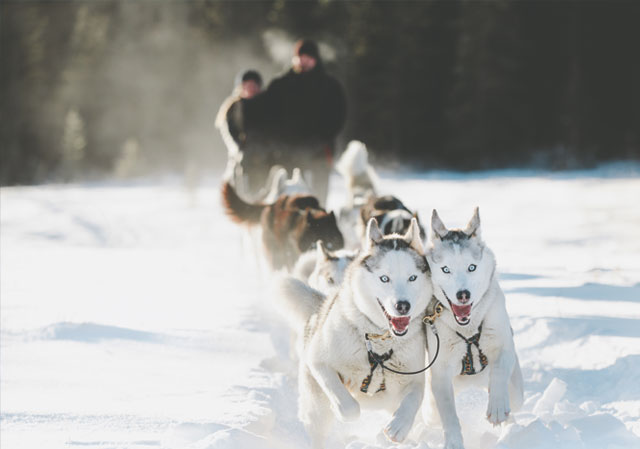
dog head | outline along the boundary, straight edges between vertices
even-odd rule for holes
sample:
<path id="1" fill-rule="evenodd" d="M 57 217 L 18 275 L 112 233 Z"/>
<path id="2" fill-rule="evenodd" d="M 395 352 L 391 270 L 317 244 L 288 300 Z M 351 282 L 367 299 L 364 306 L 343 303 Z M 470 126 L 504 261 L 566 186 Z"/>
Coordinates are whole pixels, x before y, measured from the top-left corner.
<path id="1" fill-rule="evenodd" d="M 432 269 L 432 278 L 435 295 L 446 307 L 450 309 L 457 323 L 462 326 L 468 325 L 471 320 L 471 314 L 489 287 L 495 268 L 495 259 L 492 252 L 486 247 L 480 236 L 480 224 L 479 209 L 475 208 L 473 216 L 464 230 L 460 229 L 447 229 L 441 220 L 436 210 L 433 210 L 431 244 L 427 251 L 427 258 Z"/>
<path id="2" fill-rule="evenodd" d="M 339 286 L 342 282 L 344 278 L 347 266 L 355 259 L 356 253 L 352 251 L 344 250 L 331 251 L 326 248 L 322 240 L 318 240 L 316 247 L 316 262 L 315 267 L 309 278 L 309 285 L 313 288 L 322 292 L 327 292 Z"/>
<path id="3" fill-rule="evenodd" d="M 338 227 L 334 212 L 328 213 L 322 209 L 308 208 L 301 212 L 302 216 L 296 225 L 297 229 L 297 245 L 300 252 L 304 252 L 314 247 L 317 240 L 322 240 L 325 247 L 331 250 L 337 250 L 343 248 L 344 244 L 343 237 Z"/>
<path id="4" fill-rule="evenodd" d="M 424 256 L 424 250 L 417 221 L 413 219 L 405 235 L 393 234 L 384 236 L 375 219 L 370 219 L 367 225 L 367 245 L 360 256 L 351 266 L 349 272 L 350 282 L 356 307 L 375 324 L 384 329 L 389 329 L 395 336 L 402 336 L 406 334 L 413 319 L 421 317 L 432 295 L 432 285 L 430 279 L 429 266 Z"/>
<path id="5" fill-rule="evenodd" d="M 375 218 L 383 234 L 387 235 L 392 234 L 403 234 L 407 232 L 412 219 L 415 218 L 419 226 L 420 236 L 424 240 L 425 236 L 425 232 L 416 213 L 411 212 L 398 198 L 390 195 L 380 197 L 376 197 L 370 196 L 368 202 L 361 208 L 361 217 L 363 225 L 368 222 L 371 218 Z"/>

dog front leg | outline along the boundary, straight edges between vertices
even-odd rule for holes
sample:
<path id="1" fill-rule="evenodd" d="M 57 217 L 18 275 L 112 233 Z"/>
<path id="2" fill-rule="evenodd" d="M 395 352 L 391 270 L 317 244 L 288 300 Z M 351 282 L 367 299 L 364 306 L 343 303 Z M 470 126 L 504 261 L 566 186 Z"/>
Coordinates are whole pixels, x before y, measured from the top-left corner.
<path id="1" fill-rule="evenodd" d="M 360 407 L 357 401 L 351 395 L 345 387 L 340 379 L 338 374 L 334 369 L 323 363 L 313 363 L 309 365 L 310 371 L 326 395 L 336 416 L 343 422 L 348 422 L 357 420 L 360 415 Z"/>
<path id="2" fill-rule="evenodd" d="M 299 386 L 298 415 L 306 430 L 310 438 L 312 449 L 323 449 L 326 438 L 333 420 L 334 416 L 331 410 L 331 405 L 326 395 L 315 379 L 306 365 L 301 362 L 299 372 Z"/>
<path id="3" fill-rule="evenodd" d="M 444 431 L 445 441 L 444 449 L 464 449 L 463 440 L 461 432 L 461 428 L 455 406 L 455 399 L 451 376 L 446 370 L 438 371 L 434 369 L 432 372 L 431 383 L 432 394 L 433 394 Z"/>
<path id="4" fill-rule="evenodd" d="M 384 433 L 390 441 L 397 443 L 402 442 L 408 435 L 413 425 L 417 413 L 421 405 L 424 394 L 424 376 L 420 376 L 420 378 L 413 381 L 405 387 L 405 394 L 400 405 L 393 415 L 391 420 L 384 429 Z"/>
<path id="5" fill-rule="evenodd" d="M 515 353 L 512 349 L 504 348 L 499 354 L 495 361 L 490 364 L 489 389 L 489 396 L 487 412 L 487 418 L 494 426 L 506 421 L 511 410 L 510 409 L 508 387 L 508 381 L 513 370 L 516 359 Z"/>

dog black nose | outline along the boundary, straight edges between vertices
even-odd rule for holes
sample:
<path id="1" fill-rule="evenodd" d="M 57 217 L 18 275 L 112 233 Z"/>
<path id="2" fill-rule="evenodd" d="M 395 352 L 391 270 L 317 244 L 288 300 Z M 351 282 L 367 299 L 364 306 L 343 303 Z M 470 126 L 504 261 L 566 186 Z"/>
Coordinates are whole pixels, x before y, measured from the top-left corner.
<path id="1" fill-rule="evenodd" d="M 405 300 L 400 300 L 402 301 L 398 301 L 395 305 L 395 307 L 398 313 L 402 315 L 407 315 L 409 312 L 411 306 L 409 302 Z"/>
<path id="2" fill-rule="evenodd" d="M 459 301 L 463 303 L 465 303 L 469 301 L 470 299 L 470 293 L 469 291 L 465 289 L 466 290 L 461 290 L 456 293 L 456 296 Z"/>

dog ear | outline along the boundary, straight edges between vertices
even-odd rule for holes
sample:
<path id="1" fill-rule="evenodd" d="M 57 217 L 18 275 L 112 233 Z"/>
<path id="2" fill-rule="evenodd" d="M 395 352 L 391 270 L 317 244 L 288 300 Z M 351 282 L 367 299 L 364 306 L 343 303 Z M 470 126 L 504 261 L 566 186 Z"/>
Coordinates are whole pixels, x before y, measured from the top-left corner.
<path id="1" fill-rule="evenodd" d="M 420 237 L 423 243 L 423 247 L 426 240 L 426 236 L 424 228 L 420 225 L 420 220 L 418 214 L 418 212 L 417 211 L 412 214 L 415 219 L 416 219 L 418 226 L 418 228 L 420 233 Z"/>
<path id="2" fill-rule="evenodd" d="M 292 172 L 292 175 L 290 179 L 291 182 L 296 183 L 300 182 L 301 175 L 301 171 L 300 168 L 296 167 L 295 167 Z"/>
<path id="3" fill-rule="evenodd" d="M 305 221 L 309 223 L 310 222 L 314 221 L 314 219 L 313 214 L 311 209 L 305 209 L 304 215 L 305 217 Z"/>
<path id="4" fill-rule="evenodd" d="M 369 242 L 369 245 L 372 246 L 382 241 L 383 235 L 381 231 L 375 218 L 371 218 L 367 224 L 366 234 L 367 238 L 367 242 Z"/>
<path id="5" fill-rule="evenodd" d="M 278 193 L 283 192 L 286 185 L 287 177 L 287 173 L 286 169 L 282 168 L 282 169 L 277 171 L 275 180 L 277 191 Z"/>
<path id="6" fill-rule="evenodd" d="M 324 245 L 322 240 L 318 240 L 316 244 L 317 257 L 316 261 L 324 261 L 329 259 L 330 255 Z"/>
<path id="7" fill-rule="evenodd" d="M 464 232 L 471 237 L 480 237 L 480 226 L 479 207 L 475 207 L 473 216 L 465 228 Z"/>
<path id="8" fill-rule="evenodd" d="M 440 218 L 436 210 L 434 208 L 432 215 L 431 225 L 432 233 L 432 240 L 441 239 L 447 235 L 448 231 L 446 227 Z"/>
<path id="9" fill-rule="evenodd" d="M 417 221 L 415 217 L 410 220 L 411 222 L 409 228 L 407 232 L 403 237 L 406 242 L 415 250 L 422 255 L 424 254 L 424 249 L 420 233 L 420 229 Z"/>

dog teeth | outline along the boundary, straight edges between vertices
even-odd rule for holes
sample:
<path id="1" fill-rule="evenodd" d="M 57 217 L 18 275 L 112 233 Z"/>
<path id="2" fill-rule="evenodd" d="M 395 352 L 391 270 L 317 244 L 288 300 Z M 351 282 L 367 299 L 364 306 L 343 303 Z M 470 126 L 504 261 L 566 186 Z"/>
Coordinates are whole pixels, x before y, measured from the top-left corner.
<path id="1" fill-rule="evenodd" d="M 399 336 L 406 334 L 409 324 L 405 326 L 404 330 L 399 333 L 398 332 L 395 325 L 394 324 L 393 320 L 395 319 L 396 320 L 405 318 L 410 320 L 410 317 L 395 317 L 390 315 L 382 304 L 378 298 L 378 302 L 385 316 L 388 320 L 391 327 L 394 333 Z"/>

